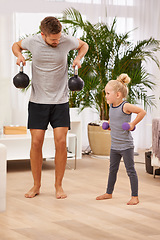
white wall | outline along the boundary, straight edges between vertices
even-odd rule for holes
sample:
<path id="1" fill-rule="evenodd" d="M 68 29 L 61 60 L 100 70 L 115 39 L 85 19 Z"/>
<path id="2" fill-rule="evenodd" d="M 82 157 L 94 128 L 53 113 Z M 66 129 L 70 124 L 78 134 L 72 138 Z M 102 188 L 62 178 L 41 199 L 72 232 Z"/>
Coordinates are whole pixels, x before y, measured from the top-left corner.
<path id="1" fill-rule="evenodd" d="M 10 89 L 11 81 L 10 83 L 11 75 L 11 49 L 10 51 L 11 43 L 12 29 L 11 24 L 12 26 L 12 20 L 10 14 L 1 14 L 0 17 L 0 30 L 1 34 L 0 41 L 0 128 L 2 128 L 3 124 L 9 124 L 11 120 L 11 105 L 10 100 L 11 102 L 10 93 Z"/>

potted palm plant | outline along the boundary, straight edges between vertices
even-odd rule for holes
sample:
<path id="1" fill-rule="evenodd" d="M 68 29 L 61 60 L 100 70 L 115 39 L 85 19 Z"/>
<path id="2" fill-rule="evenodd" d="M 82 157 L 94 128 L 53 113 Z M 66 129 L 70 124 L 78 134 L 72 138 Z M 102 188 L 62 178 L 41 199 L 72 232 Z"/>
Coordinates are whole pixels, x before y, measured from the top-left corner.
<path id="1" fill-rule="evenodd" d="M 155 105 L 154 99 L 154 95 L 147 95 L 147 89 L 153 89 L 155 84 L 151 79 L 151 75 L 144 66 L 143 62 L 149 59 L 153 61 L 159 68 L 159 62 L 156 56 L 156 52 L 160 50 L 159 41 L 152 38 L 146 40 L 140 41 L 135 44 L 129 40 L 129 32 L 122 34 L 118 34 L 116 31 L 116 17 L 113 22 L 110 28 L 106 23 L 101 23 L 93 24 L 88 21 L 84 21 L 80 12 L 73 8 L 68 8 L 63 13 L 63 17 L 60 21 L 66 24 L 68 29 L 70 28 L 75 33 L 81 30 L 81 39 L 89 44 L 89 50 L 83 61 L 81 70 L 79 68 L 79 73 L 85 83 L 83 90 L 80 93 L 71 93 L 76 95 L 76 100 L 80 100 L 80 105 L 81 109 L 88 107 L 93 107 L 97 108 L 99 112 L 100 120 L 108 120 L 108 113 L 109 107 L 106 102 L 104 89 L 108 81 L 115 78 L 122 73 L 127 73 L 132 80 L 129 86 L 129 95 L 127 101 L 134 104 L 139 103 L 143 103 L 145 108 Z M 96 126 L 97 130 L 93 130 L 97 124 L 90 123 L 88 126 L 90 147 L 93 153 L 99 155 L 108 155 L 110 147 L 110 136 L 109 131 L 102 130 L 101 126 Z M 98 130 L 99 139 L 94 133 Z M 100 136 L 100 132 L 102 132 L 105 137 Z M 104 141 L 104 146 L 101 145 Z M 90 132 L 93 137 L 90 136 Z M 108 142 L 108 148 L 106 147 Z M 97 149 L 93 149 L 94 146 Z"/>

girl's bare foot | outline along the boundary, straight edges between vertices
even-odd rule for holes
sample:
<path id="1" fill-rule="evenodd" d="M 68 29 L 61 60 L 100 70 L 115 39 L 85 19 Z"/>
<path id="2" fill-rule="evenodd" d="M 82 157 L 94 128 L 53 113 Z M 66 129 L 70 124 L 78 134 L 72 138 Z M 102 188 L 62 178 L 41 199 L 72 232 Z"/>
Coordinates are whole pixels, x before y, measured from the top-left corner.
<path id="1" fill-rule="evenodd" d="M 36 196 L 37 195 L 39 195 L 40 191 L 39 192 L 40 187 L 33 186 L 24 196 L 27 198 L 32 198 Z"/>
<path id="2" fill-rule="evenodd" d="M 111 199 L 112 198 L 112 194 L 104 193 L 106 194 L 101 195 L 96 198 L 96 200 L 100 200 Z"/>
<path id="3" fill-rule="evenodd" d="M 56 187 L 56 198 L 58 199 L 62 199 L 67 198 L 67 196 L 64 192 L 62 187 L 60 186 L 58 187 Z"/>
<path id="4" fill-rule="evenodd" d="M 137 205 L 139 202 L 138 196 L 134 197 L 133 195 L 132 197 L 128 203 L 126 204 L 129 205 Z"/>

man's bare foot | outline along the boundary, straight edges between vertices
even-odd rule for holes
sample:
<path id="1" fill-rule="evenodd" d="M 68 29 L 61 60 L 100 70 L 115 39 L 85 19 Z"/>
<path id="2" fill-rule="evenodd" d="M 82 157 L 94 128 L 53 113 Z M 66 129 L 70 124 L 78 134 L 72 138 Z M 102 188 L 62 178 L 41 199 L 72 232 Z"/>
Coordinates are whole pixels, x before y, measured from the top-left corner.
<path id="1" fill-rule="evenodd" d="M 26 198 L 32 198 L 36 196 L 37 194 L 38 196 L 40 192 L 39 189 L 41 188 L 34 186 L 24 195 Z"/>
<path id="2" fill-rule="evenodd" d="M 96 200 L 100 200 L 111 199 L 112 198 L 112 194 L 104 193 L 106 194 L 101 195 L 96 198 Z"/>
<path id="3" fill-rule="evenodd" d="M 64 192 L 62 187 L 60 185 L 59 187 L 55 187 L 56 189 L 56 198 L 58 199 L 62 199 L 67 198 L 67 196 Z"/>
<path id="4" fill-rule="evenodd" d="M 139 201 L 138 197 L 136 197 L 132 196 L 130 200 L 127 204 L 128 205 L 136 205 L 140 202 Z"/>

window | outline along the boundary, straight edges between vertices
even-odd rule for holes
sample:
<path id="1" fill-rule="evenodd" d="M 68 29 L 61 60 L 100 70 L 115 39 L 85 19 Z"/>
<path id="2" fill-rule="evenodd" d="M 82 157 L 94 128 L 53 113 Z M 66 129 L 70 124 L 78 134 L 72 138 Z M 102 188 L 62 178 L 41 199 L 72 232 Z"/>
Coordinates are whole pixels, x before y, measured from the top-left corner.
<path id="1" fill-rule="evenodd" d="M 39 28 L 41 20 L 47 16 L 52 16 L 57 17 L 57 18 L 62 16 L 62 14 L 46 13 L 15 13 L 15 20 L 16 36 L 16 40 L 19 40 L 20 37 L 25 37 L 23 36 L 29 35 L 35 33 L 39 31 Z"/>
<path id="2" fill-rule="evenodd" d="M 129 40 L 132 40 L 133 38 L 133 32 L 132 34 L 133 26 L 133 18 L 117 17 L 116 20 L 117 18 L 116 27 L 116 32 L 120 34 L 123 34 L 127 32 L 131 31 L 130 35 Z M 107 19 L 109 19 L 108 24 L 111 25 L 113 21 L 114 18 L 110 17 Z"/>
<path id="3" fill-rule="evenodd" d="M 84 3 L 82 4 L 87 3 L 85 4 L 89 3 L 92 3 L 92 0 L 64 0 L 67 2 L 81 3 Z"/>
<path id="4" fill-rule="evenodd" d="M 109 5 L 118 5 L 125 6 L 125 5 L 129 6 L 133 6 L 133 0 L 109 0 Z"/>

